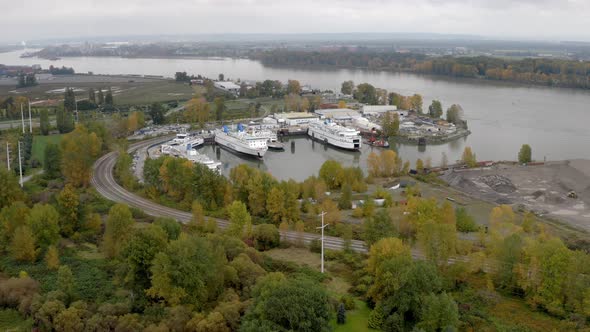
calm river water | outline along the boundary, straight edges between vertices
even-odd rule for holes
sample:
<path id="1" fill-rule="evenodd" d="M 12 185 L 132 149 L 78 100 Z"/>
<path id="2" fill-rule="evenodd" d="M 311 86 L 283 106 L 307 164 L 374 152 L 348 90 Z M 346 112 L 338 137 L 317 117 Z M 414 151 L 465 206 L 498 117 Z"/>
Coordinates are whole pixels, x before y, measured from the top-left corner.
<path id="1" fill-rule="evenodd" d="M 426 109 L 433 98 L 441 100 L 445 108 L 456 102 L 462 106 L 472 134 L 466 138 L 442 145 L 433 145 L 422 148 L 411 145 L 400 145 L 396 147 L 402 158 L 413 162 L 418 158 L 431 158 L 433 165 L 439 164 L 443 151 L 451 162 L 459 158 L 465 146 L 471 146 L 479 160 L 515 160 L 520 146 L 525 143 L 531 144 L 534 159 L 558 160 L 590 157 L 590 91 L 541 87 L 455 79 L 376 71 L 340 69 L 302 69 L 265 67 L 258 62 L 244 59 L 140 59 L 84 57 L 66 58 L 56 61 L 51 61 L 34 58 L 19 58 L 20 52 L 0 53 L 0 64 L 23 65 L 41 64 L 45 68 L 50 66 L 72 66 L 78 73 L 91 71 L 97 74 L 143 74 L 173 76 L 175 72 L 180 71 L 214 77 L 221 73 L 232 79 L 259 80 L 269 79 L 285 81 L 289 79 L 296 79 L 315 88 L 339 90 L 342 81 L 352 80 L 356 83 L 368 82 L 378 87 L 408 95 L 418 93 L 423 95 Z M 294 151 L 291 150 L 291 143 L 287 143 L 285 152 L 268 152 L 263 162 L 245 160 L 223 151 L 219 155 L 227 170 L 238 163 L 247 162 L 267 170 L 282 179 L 291 178 L 301 180 L 317 171 L 323 161 L 330 158 L 342 161 L 346 165 L 365 165 L 369 148 L 365 148 L 359 153 L 350 153 L 323 147 L 304 138 L 296 138 Z M 212 147 L 203 147 L 207 154 L 216 155 Z"/>

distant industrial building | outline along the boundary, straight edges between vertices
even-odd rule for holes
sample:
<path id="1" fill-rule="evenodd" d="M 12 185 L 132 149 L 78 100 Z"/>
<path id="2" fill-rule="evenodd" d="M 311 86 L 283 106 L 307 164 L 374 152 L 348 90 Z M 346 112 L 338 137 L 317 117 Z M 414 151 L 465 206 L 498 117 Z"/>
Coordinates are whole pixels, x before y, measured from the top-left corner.
<path id="1" fill-rule="evenodd" d="M 322 118 L 326 118 L 331 119 L 338 121 L 345 121 L 354 119 L 361 116 L 360 112 L 352 109 L 346 108 L 336 108 L 334 109 L 323 109 L 317 110 L 314 112 Z"/>
<path id="2" fill-rule="evenodd" d="M 275 113 L 273 116 L 279 124 L 282 124 L 290 126 L 295 126 L 310 123 L 308 122 L 318 121 L 319 116 L 317 114 L 305 112 L 289 112 L 287 113 Z"/>
<path id="3" fill-rule="evenodd" d="M 217 88 L 230 93 L 238 94 L 240 90 L 240 86 L 230 81 L 216 81 L 218 82 L 214 82 L 214 86 Z"/>
<path id="4" fill-rule="evenodd" d="M 397 106 L 393 105 L 363 105 L 361 109 L 362 113 L 365 115 L 379 115 L 383 114 L 387 112 L 396 112 L 401 116 L 407 116 L 407 111 L 397 109 Z"/>

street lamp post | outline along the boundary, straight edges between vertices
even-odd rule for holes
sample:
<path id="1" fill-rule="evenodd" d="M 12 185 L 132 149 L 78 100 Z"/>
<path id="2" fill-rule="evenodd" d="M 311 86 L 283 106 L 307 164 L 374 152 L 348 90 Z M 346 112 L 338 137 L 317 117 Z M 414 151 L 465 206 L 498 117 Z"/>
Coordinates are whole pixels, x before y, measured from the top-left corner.
<path id="1" fill-rule="evenodd" d="M 317 229 L 321 229 L 321 273 L 324 273 L 324 230 L 328 225 L 329 224 L 324 224 L 324 215 L 326 215 L 328 213 L 323 211 L 322 212 L 319 216 L 321 216 L 322 227 L 317 227 Z"/>

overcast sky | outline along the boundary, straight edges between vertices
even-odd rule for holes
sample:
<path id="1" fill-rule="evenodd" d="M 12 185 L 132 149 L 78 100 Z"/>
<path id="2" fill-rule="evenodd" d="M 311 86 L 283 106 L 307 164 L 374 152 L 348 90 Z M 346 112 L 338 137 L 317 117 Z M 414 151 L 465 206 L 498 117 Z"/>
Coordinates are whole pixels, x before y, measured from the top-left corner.
<path id="1" fill-rule="evenodd" d="M 581 40 L 590 41 L 590 0 L 292 0 L 288 1 L 274 0 L 0 0 L 0 41 L 14 41 L 51 38 L 129 35 L 222 33 L 306 33 L 381 32 L 413 32 L 478 35 L 499 38 L 517 38 L 551 40 Z"/>

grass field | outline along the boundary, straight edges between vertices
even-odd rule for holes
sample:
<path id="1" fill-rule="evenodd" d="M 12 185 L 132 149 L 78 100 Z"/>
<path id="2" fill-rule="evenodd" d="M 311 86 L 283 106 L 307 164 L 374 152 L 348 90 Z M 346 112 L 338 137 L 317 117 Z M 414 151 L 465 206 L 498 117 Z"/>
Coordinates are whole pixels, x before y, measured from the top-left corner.
<path id="1" fill-rule="evenodd" d="M 15 332 L 27 331 L 31 331 L 33 323 L 31 319 L 25 319 L 21 316 L 19 312 L 13 309 L 4 309 L 0 311 L 0 331 Z"/>
<path id="2" fill-rule="evenodd" d="M 367 306 L 365 302 L 356 300 L 356 310 L 347 311 L 346 316 L 346 324 L 342 325 L 338 325 L 335 318 L 331 321 L 335 332 L 355 332 L 374 331 L 378 331 L 368 327 L 368 321 L 369 315 L 371 310 Z"/>
<path id="3" fill-rule="evenodd" d="M 45 147 L 50 143 L 59 144 L 64 136 L 60 134 L 59 135 L 41 136 L 36 136 L 33 138 L 32 157 L 37 160 L 43 165 L 44 163 L 44 155 Z"/>

